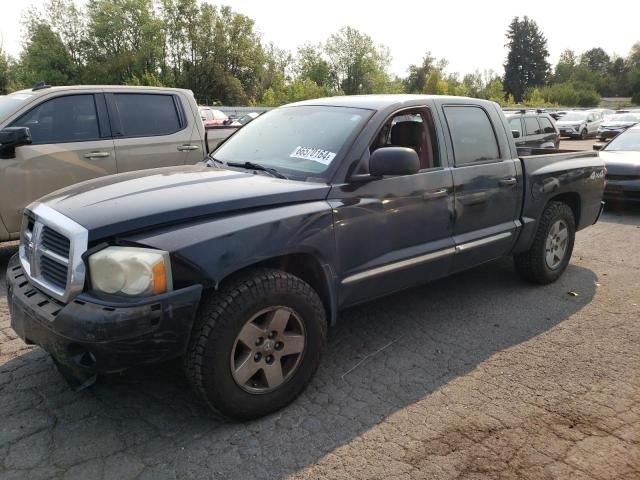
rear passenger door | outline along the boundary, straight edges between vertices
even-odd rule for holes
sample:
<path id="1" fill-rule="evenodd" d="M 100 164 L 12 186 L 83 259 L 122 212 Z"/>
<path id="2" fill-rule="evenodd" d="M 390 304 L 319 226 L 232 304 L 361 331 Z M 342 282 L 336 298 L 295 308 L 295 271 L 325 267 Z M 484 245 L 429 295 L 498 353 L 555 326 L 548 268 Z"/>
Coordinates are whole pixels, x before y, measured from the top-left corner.
<path id="1" fill-rule="evenodd" d="M 495 110 L 486 109 L 479 105 L 445 104 L 442 109 L 448 128 L 454 162 L 453 174 L 455 215 L 453 233 L 456 251 L 453 268 L 457 271 L 508 254 L 514 242 L 522 196 L 520 161 L 512 158 L 502 121 Z"/>
<path id="2" fill-rule="evenodd" d="M 178 95 L 167 93 L 120 92 L 114 91 L 106 94 L 107 103 L 111 120 L 117 158 L 117 171 L 122 172 L 194 163 L 203 158 L 204 154 L 201 149 L 198 131 L 192 119 L 191 112 L 187 112 Z"/>
<path id="3" fill-rule="evenodd" d="M 56 190 L 83 181 L 110 174 L 116 173 L 116 165 L 114 143 L 112 139 L 103 95 L 90 92 L 83 92 L 48 97 L 10 123 L 11 127 L 29 127 L 32 137 L 32 144 L 18 147 L 14 158 L 3 160 L 0 188 L 4 199 L 0 204 L 0 215 L 10 233 L 19 231 L 23 208 L 33 201 Z"/>

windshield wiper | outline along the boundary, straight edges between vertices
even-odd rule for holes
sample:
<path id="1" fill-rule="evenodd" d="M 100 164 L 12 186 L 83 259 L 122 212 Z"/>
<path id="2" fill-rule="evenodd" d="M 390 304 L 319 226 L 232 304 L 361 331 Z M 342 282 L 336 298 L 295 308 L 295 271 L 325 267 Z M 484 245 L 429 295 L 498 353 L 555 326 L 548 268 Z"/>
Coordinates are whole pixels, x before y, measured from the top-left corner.
<path id="1" fill-rule="evenodd" d="M 287 177 L 273 168 L 264 166 L 256 163 L 250 162 L 228 162 L 226 163 L 222 163 L 228 166 L 235 167 L 239 167 L 247 169 L 257 170 L 264 171 L 270 174 L 274 177 L 283 179 L 287 179 Z M 221 162 L 220 160 L 214 159 L 216 161 Z"/>
<path id="2" fill-rule="evenodd" d="M 223 165 L 226 163 L 216 158 L 211 154 L 209 154 L 206 159 L 205 164 L 206 166 L 211 167 L 215 166 L 217 168 L 222 168 L 222 167 L 218 165 Z"/>

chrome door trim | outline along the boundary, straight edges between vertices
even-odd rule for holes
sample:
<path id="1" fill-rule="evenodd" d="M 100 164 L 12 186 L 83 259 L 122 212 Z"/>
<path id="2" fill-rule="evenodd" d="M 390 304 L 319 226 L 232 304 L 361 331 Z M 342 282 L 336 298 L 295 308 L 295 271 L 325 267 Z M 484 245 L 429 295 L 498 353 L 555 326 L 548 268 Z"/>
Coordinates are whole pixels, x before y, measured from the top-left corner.
<path id="1" fill-rule="evenodd" d="M 383 274 L 415 266 L 432 261 L 451 255 L 466 251 L 508 238 L 512 236 L 511 231 L 498 234 L 462 244 L 454 247 L 447 248 L 426 254 L 395 262 L 358 273 L 344 278 L 341 283 L 344 285 L 349 284 Z"/>
<path id="2" fill-rule="evenodd" d="M 391 272 L 429 262 L 455 253 L 455 249 L 452 247 L 427 254 L 403 260 L 368 270 L 349 276 L 342 280 L 342 284 L 348 284 L 382 274 Z"/>
<path id="3" fill-rule="evenodd" d="M 487 237 L 477 240 L 461 244 L 456 246 L 455 249 L 456 253 L 471 250 L 471 249 L 487 245 L 494 242 L 511 237 L 513 233 L 509 232 L 504 232 L 499 234 L 498 234 Z"/>

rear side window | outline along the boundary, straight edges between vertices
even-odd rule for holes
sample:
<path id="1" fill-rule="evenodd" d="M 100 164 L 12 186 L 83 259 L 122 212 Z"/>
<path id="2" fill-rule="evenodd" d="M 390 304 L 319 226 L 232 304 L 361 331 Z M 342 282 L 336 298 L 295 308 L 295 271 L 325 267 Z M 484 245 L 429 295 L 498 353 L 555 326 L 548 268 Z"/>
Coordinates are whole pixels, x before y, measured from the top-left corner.
<path id="1" fill-rule="evenodd" d="M 495 133 L 489 118 L 484 110 L 478 107 L 468 106 L 446 106 L 444 110 L 452 141 L 456 165 L 500 159 L 499 151 Z"/>
<path id="2" fill-rule="evenodd" d="M 545 117 L 541 117 L 538 119 L 543 132 L 546 133 L 555 133 L 556 131 L 554 127 L 549 119 Z"/>
<path id="3" fill-rule="evenodd" d="M 509 120 L 510 128 L 513 131 L 518 131 L 522 137 L 523 134 L 522 129 L 522 126 L 520 118 L 512 118 Z"/>
<path id="4" fill-rule="evenodd" d="M 137 137 L 167 135 L 177 132 L 182 128 L 179 112 L 173 95 L 155 94 L 135 94 L 125 93 L 112 95 L 119 115 L 121 136 L 128 137 Z"/>
<path id="5" fill-rule="evenodd" d="M 543 132 L 542 131 L 539 124 L 537 119 L 533 117 L 524 117 L 526 133 L 528 135 L 535 135 L 540 134 Z"/>
<path id="6" fill-rule="evenodd" d="M 33 144 L 73 143 L 99 139 L 100 135 L 94 96 L 89 94 L 59 97 L 43 102 L 13 122 L 11 126 L 28 127 L 31 132 Z"/>

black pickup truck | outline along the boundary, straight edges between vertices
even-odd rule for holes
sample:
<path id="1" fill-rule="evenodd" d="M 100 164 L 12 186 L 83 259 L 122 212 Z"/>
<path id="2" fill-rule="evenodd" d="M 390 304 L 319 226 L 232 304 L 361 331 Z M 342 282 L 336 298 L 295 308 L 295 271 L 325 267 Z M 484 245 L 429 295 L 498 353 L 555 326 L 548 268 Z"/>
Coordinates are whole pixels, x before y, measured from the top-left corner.
<path id="1" fill-rule="evenodd" d="M 320 362 L 328 327 L 335 323 L 340 309 L 470 268 L 502 256 L 513 256 L 518 274 L 539 285 L 555 281 L 570 262 L 576 231 L 596 223 L 601 211 L 605 169 L 596 151 L 519 156 L 509 126 L 497 104 L 488 101 L 457 97 L 389 95 L 330 98 L 296 103 L 266 113 L 226 140 L 203 164 L 126 173 L 94 180 L 61 190 L 29 206 L 25 212 L 18 255 L 11 260 L 7 275 L 13 329 L 27 342 L 38 344 L 51 354 L 62 373 L 79 388 L 91 384 L 96 375 L 183 356 L 189 382 L 212 408 L 237 419 L 256 418 L 290 403 L 309 383 Z"/>

